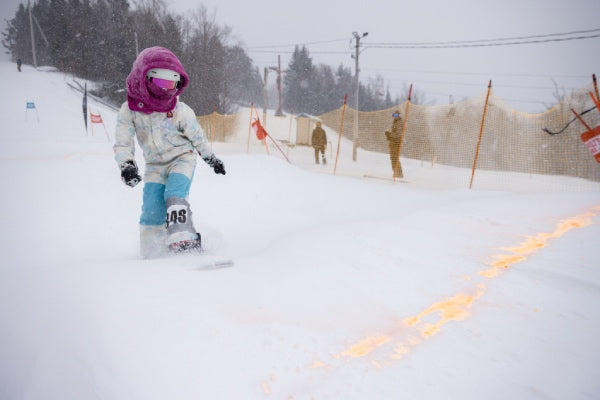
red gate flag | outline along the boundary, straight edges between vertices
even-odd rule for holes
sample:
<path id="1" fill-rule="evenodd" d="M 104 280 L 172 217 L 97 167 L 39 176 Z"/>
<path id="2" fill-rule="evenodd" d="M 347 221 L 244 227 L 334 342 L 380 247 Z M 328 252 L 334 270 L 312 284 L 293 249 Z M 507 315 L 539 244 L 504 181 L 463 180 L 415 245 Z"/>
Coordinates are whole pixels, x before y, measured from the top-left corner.
<path id="1" fill-rule="evenodd" d="M 256 119 L 251 125 L 253 130 L 257 136 L 258 140 L 262 140 L 266 138 L 268 134 L 261 124 L 259 119 Z"/>
<path id="2" fill-rule="evenodd" d="M 103 122 L 102 118 L 100 114 L 96 115 L 97 114 L 90 113 L 90 119 L 92 123 L 103 123 Z"/>
<path id="3" fill-rule="evenodd" d="M 591 153 L 600 164 L 600 126 L 595 128 L 588 131 L 584 132 L 581 136 L 582 141 L 586 144 Z"/>

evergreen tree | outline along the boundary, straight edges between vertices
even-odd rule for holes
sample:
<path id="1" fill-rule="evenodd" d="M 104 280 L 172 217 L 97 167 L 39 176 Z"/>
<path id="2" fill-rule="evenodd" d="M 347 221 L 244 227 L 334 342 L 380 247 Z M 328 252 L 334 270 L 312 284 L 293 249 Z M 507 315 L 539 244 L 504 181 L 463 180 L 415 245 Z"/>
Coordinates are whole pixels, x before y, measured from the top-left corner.
<path id="1" fill-rule="evenodd" d="M 164 44 L 160 44 L 164 47 L 168 48 L 176 54 L 181 54 L 184 48 L 183 37 L 181 31 L 181 22 L 177 18 L 170 14 L 168 14 L 163 17 L 162 22 L 164 33 L 164 39 L 163 37 Z"/>
<path id="2" fill-rule="evenodd" d="M 337 94 L 336 88 L 337 84 L 331 67 L 324 64 L 320 64 L 315 68 L 316 72 L 314 93 L 315 95 L 314 99 L 315 103 L 313 108 L 316 115 L 321 114 L 339 107 L 343 100 Z"/>
<path id="3" fill-rule="evenodd" d="M 240 46 L 227 47 L 226 60 L 226 70 L 225 91 L 226 95 L 241 105 L 248 106 L 252 103 L 259 104 L 262 100 L 262 87 L 261 78 L 257 68 L 253 67 L 252 61 Z"/>
<path id="4" fill-rule="evenodd" d="M 125 99 L 125 81 L 136 55 L 136 41 L 138 51 L 151 46 L 169 47 L 182 60 L 190 77 L 190 85 L 182 97 L 201 115 L 211 113 L 215 107 L 222 113 L 234 112 L 237 105 L 262 102 L 262 81 L 260 73 L 241 46 L 229 44 L 231 28 L 216 24 L 214 15 L 209 15 L 205 6 L 186 16 L 177 16 L 168 12 L 164 0 L 139 0 L 134 10 L 130 10 L 128 0 L 38 0 L 30 7 L 35 23 L 36 54 L 39 65 L 52 65 L 80 77 L 102 83 L 96 93 L 120 105 Z M 340 66 L 334 75 L 331 68 L 325 65 L 314 66 L 306 48 L 297 47 L 284 80 L 284 107 L 289 111 L 319 114 L 339 107 L 345 93 L 352 93 L 353 81 L 351 71 Z M 33 63 L 28 7 L 20 4 L 13 19 L 7 21 L 7 28 L 2 34 L 2 43 L 14 60 L 21 58 L 24 63 Z M 40 30 L 44 32 L 47 44 Z"/>
<path id="5" fill-rule="evenodd" d="M 303 113 L 316 113 L 316 105 L 314 92 L 316 87 L 315 82 L 315 70 L 308 52 L 305 46 L 301 48 L 296 46 L 283 81 L 283 107 L 287 110 L 296 114 Z"/>
<path id="6" fill-rule="evenodd" d="M 48 15 L 51 9 L 50 5 L 48 0 L 43 0 L 26 7 L 31 10 L 35 44 L 36 52 L 36 57 L 38 65 L 54 65 L 52 60 L 51 40 L 47 44 L 44 38 L 48 39 L 48 33 L 51 29 Z M 29 21 L 27 24 L 27 29 L 29 29 Z M 30 46 L 32 42 L 29 40 Z"/>
<path id="7" fill-rule="evenodd" d="M 50 0 L 49 4 L 44 2 L 37 2 L 33 7 L 34 14 L 43 22 L 43 26 L 46 27 L 46 35 L 49 41 L 50 45 L 49 49 L 51 61 L 54 65 L 68 70 L 77 73 L 81 71 L 80 61 L 82 57 L 83 45 L 83 34 L 78 31 L 77 22 L 72 20 L 71 14 L 69 6 L 65 0 Z M 35 46 L 39 50 L 41 46 Z"/>
<path id="8" fill-rule="evenodd" d="M 387 91 L 386 89 L 386 94 L 384 107 L 386 108 L 390 108 L 394 106 L 396 104 L 392 101 L 390 92 L 388 87 Z"/>
<path id="9" fill-rule="evenodd" d="M 230 100 L 225 94 L 225 68 L 227 52 L 225 42 L 229 33 L 229 28 L 222 28 L 215 23 L 214 15 L 209 16 L 206 8 L 202 6 L 196 10 L 189 21 L 188 39 L 182 57 L 182 61 L 190 78 L 189 88 L 184 94 L 186 100 L 199 115 L 210 114 L 215 108 L 224 113 L 230 112 L 232 106 Z"/>
<path id="10" fill-rule="evenodd" d="M 89 25 L 95 26 L 87 42 L 92 48 L 88 54 L 88 59 L 92 61 L 93 69 L 88 75 L 91 79 L 101 82 L 100 90 L 96 94 L 106 98 L 119 105 L 125 101 L 125 80 L 136 56 L 135 49 L 135 38 L 132 14 L 129 10 L 129 3 L 125 0 L 97 0 L 93 14 L 94 22 Z"/>
<path id="11" fill-rule="evenodd" d="M 349 102 L 354 100 L 355 93 L 355 89 L 354 78 L 352 72 L 350 68 L 344 68 L 341 63 L 336 72 L 336 98 L 341 99 L 337 101 L 338 107 L 334 107 L 333 109 L 337 108 L 342 104 L 344 96 L 348 93 L 348 104 L 355 104 Z"/>
<path id="12" fill-rule="evenodd" d="M 7 53 L 11 54 L 11 59 L 15 62 L 19 57 L 23 63 L 32 64 L 33 60 L 31 47 L 31 43 L 29 31 L 29 20 L 28 11 L 23 4 L 19 4 L 19 5 L 14 18 L 10 20 L 7 20 L 7 27 L 3 34 L 2 45 L 7 49 Z"/>
<path id="13" fill-rule="evenodd" d="M 169 48 L 175 53 L 181 50 L 181 42 L 178 48 L 170 48 L 171 41 L 167 38 L 171 36 L 175 38 L 180 37 L 180 28 L 176 27 L 172 32 L 168 32 L 166 25 L 169 24 L 169 29 L 173 29 L 172 21 L 167 21 L 168 14 L 166 9 L 166 5 L 160 0 L 147 0 L 138 2 L 136 9 L 131 12 L 134 31 L 137 36 L 139 50 L 154 46 L 160 46 Z"/>

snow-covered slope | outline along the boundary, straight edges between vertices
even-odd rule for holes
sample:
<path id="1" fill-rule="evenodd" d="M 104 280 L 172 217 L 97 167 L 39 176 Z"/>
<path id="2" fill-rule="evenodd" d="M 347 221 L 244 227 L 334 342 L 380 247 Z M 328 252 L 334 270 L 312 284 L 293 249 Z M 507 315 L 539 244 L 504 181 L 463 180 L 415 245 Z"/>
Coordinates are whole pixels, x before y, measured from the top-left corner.
<path id="1" fill-rule="evenodd" d="M 202 257 L 187 256 L 145 261 L 138 257 L 138 222 L 142 189 L 123 186 L 102 124 L 94 126 L 94 136 L 84 130 L 80 95 L 66 85 L 72 79 L 57 72 L 36 71 L 26 65 L 21 73 L 10 63 L 0 63 L 3 84 L 0 99 L 3 127 L 0 134 L 0 201 L 3 232 L 0 244 L 0 398 L 5 399 L 461 399 L 593 399 L 600 393 L 598 366 L 600 362 L 600 274 L 598 254 L 600 199 L 599 193 L 543 193 L 512 191 L 426 190 L 410 184 L 392 184 L 312 172 L 311 150 L 296 154 L 292 166 L 275 155 L 235 153 L 231 145 L 215 143 L 215 152 L 225 161 L 227 176 L 217 176 L 200 162 L 190 196 L 195 222 L 213 254 L 235 259 L 235 267 L 208 271 L 197 269 Z M 115 112 L 90 100 L 90 109 L 102 115 L 110 139 L 113 135 Z M 37 109 L 25 110 L 26 102 L 34 100 Z"/>

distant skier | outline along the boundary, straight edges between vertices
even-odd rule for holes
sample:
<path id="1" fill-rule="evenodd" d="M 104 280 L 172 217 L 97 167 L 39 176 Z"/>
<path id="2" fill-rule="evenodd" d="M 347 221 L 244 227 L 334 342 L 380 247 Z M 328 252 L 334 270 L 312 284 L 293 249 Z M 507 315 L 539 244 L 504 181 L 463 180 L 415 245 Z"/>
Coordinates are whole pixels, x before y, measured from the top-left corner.
<path id="1" fill-rule="evenodd" d="M 213 153 L 193 110 L 177 98 L 189 83 L 188 76 L 178 58 L 168 49 L 161 47 L 152 47 L 144 50 L 138 55 L 126 80 L 127 100 L 122 106 L 118 115 L 115 137 L 114 151 L 123 182 L 132 188 L 141 181 L 134 156 L 136 138 L 142 150 L 145 161 L 143 200 L 140 222 L 140 248 L 143 257 L 155 257 L 168 250 L 175 253 L 201 249 L 201 235 L 194 229 L 190 207 L 187 200 L 196 164 L 196 151 L 217 174 L 225 174 L 224 164 Z"/>
<path id="2" fill-rule="evenodd" d="M 317 122 L 315 128 L 312 133 L 311 140 L 315 153 L 315 163 L 319 165 L 319 153 L 322 157 L 323 164 L 326 164 L 325 152 L 327 144 L 327 139 L 326 134 L 324 130 L 321 126 L 321 122 Z"/>
<path id="3" fill-rule="evenodd" d="M 17 65 L 18 72 L 21 72 L 22 61 L 19 57 L 16 61 Z"/>
<path id="4" fill-rule="evenodd" d="M 391 131 L 386 131 L 385 133 L 388 144 L 390 159 L 394 178 L 403 178 L 403 173 L 399 155 L 402 125 L 402 119 L 399 112 L 397 111 L 392 114 L 393 119 Z"/>

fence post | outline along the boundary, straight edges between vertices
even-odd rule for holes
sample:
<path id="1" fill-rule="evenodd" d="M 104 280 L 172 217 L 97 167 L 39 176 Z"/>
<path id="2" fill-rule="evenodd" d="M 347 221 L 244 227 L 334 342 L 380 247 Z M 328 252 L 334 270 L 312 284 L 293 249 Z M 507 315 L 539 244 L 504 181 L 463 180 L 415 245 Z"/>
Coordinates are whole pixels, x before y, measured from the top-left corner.
<path id="1" fill-rule="evenodd" d="M 405 116 L 401 132 L 400 140 L 398 148 L 398 152 L 396 168 L 394 172 L 393 183 L 395 183 L 398 175 L 399 170 L 401 170 L 400 163 L 400 159 L 405 132 L 408 118 L 409 108 L 411 101 L 412 89 L 412 85 L 411 83 L 409 90 L 405 112 Z"/>
<path id="2" fill-rule="evenodd" d="M 600 100 L 599 92 L 598 87 L 596 76 L 597 75 L 593 74 L 593 83 L 595 91 L 596 99 L 599 100 Z"/>
<path id="3" fill-rule="evenodd" d="M 484 125 L 485 120 L 488 106 L 489 98 L 492 86 L 492 82 L 490 79 L 488 86 L 488 88 L 484 108 L 480 129 L 478 141 L 477 145 L 473 164 L 472 169 L 472 173 L 470 181 L 469 189 L 472 189 L 473 180 L 479 153 L 483 133 Z"/>
<path id="4" fill-rule="evenodd" d="M 289 153 L 291 145 L 291 136 L 292 128 L 293 118 L 292 114 L 289 114 L 290 124 L 289 122 L 288 139 L 288 144 L 286 153 L 289 158 Z"/>
<path id="5" fill-rule="evenodd" d="M 340 147 L 342 136 L 344 121 L 345 112 L 347 103 L 348 94 L 346 93 L 345 95 L 343 104 L 342 109 L 340 127 L 338 139 L 338 143 L 337 147 L 336 156 L 334 167 L 334 175 L 336 174 L 338 159 L 339 159 Z"/>
<path id="6" fill-rule="evenodd" d="M 215 104 L 213 111 L 211 120 L 210 137 L 211 148 L 212 148 L 214 140 L 215 121 L 217 112 L 217 107 Z"/>
<path id="7" fill-rule="evenodd" d="M 250 142 L 252 127 L 253 109 L 254 109 L 253 104 L 254 103 L 251 103 L 250 114 L 250 118 L 248 132 L 247 152 L 248 154 L 249 152 Z"/>
<path id="8" fill-rule="evenodd" d="M 265 147 L 267 155 L 270 155 L 270 153 L 268 145 L 266 138 L 268 134 L 266 130 L 260 123 L 260 119 L 258 113 L 256 109 L 254 109 L 256 117 L 256 121 L 253 123 L 251 123 L 251 127 L 253 124 L 257 124 L 257 129 L 261 128 L 264 134 L 262 138 L 260 138 L 258 132 L 257 135 L 257 140 L 262 141 Z"/>
<path id="9" fill-rule="evenodd" d="M 600 99 L 597 94 L 595 98 L 591 91 L 589 94 L 593 101 L 593 102 L 600 113 Z"/>

